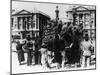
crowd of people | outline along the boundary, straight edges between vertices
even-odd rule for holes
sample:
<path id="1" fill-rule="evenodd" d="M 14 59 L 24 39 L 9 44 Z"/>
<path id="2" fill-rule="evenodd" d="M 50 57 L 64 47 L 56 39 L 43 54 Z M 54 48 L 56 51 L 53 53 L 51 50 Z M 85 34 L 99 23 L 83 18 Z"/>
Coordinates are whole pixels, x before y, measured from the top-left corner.
<path id="1" fill-rule="evenodd" d="M 70 24 L 72 23 L 68 23 L 67 27 L 61 26 L 61 25 L 57 27 L 59 28 L 57 33 L 55 35 L 55 39 L 52 40 L 48 42 L 42 42 L 41 46 L 40 44 L 39 46 L 39 39 L 32 40 L 30 36 L 31 35 L 27 35 L 26 39 L 21 41 L 18 41 L 17 43 L 16 50 L 17 48 L 18 59 L 21 66 L 22 63 L 20 62 L 25 61 L 24 53 L 26 52 L 27 54 L 27 66 L 32 65 L 32 60 L 34 60 L 35 64 L 39 64 L 43 66 L 45 68 L 52 68 L 52 64 L 56 63 L 55 64 L 56 69 L 57 68 L 61 68 L 62 66 L 62 68 L 66 67 L 67 64 L 69 68 L 73 63 L 75 66 L 86 67 L 91 65 L 91 56 L 94 55 L 95 55 L 95 42 L 93 42 L 94 40 L 89 38 L 88 34 L 87 36 L 87 33 L 85 37 L 82 36 L 83 31 L 82 30 L 80 26 L 80 28 L 74 27 Z"/>

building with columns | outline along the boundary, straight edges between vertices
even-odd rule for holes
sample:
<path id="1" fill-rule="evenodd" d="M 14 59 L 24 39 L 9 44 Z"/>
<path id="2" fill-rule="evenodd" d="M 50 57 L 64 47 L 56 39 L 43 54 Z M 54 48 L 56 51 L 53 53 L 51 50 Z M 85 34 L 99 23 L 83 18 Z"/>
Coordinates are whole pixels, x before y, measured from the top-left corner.
<path id="1" fill-rule="evenodd" d="M 43 33 L 43 28 L 46 24 L 47 26 L 47 21 L 50 20 L 50 17 L 46 14 L 40 11 L 29 11 L 22 9 L 24 10 L 21 10 L 17 12 L 12 12 L 11 21 L 11 25 L 12 37 L 17 36 L 17 34 L 20 38 L 24 39 L 26 34 L 27 33 L 31 33 L 33 37 L 34 34 L 35 37 L 38 36 L 41 38 Z"/>
<path id="2" fill-rule="evenodd" d="M 69 11 L 66 11 L 67 15 L 67 16 L 69 19 L 71 23 L 72 21 L 73 25 L 77 25 L 82 26 L 84 31 L 83 32 L 83 38 L 87 33 L 90 38 L 95 38 L 96 37 L 95 33 L 96 35 L 96 7 L 94 6 L 82 7 L 84 6 L 79 6 L 77 7 L 71 9 L 73 10 Z"/>

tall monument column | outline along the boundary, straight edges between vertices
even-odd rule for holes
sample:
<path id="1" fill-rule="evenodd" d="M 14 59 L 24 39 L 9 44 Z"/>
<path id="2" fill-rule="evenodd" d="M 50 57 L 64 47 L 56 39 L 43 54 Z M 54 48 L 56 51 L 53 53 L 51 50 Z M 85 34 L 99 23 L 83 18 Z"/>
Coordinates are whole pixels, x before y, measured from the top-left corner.
<path id="1" fill-rule="evenodd" d="M 56 11 L 55 9 L 56 15 L 56 22 L 58 22 L 59 18 L 59 13 L 58 6 L 56 6 Z"/>

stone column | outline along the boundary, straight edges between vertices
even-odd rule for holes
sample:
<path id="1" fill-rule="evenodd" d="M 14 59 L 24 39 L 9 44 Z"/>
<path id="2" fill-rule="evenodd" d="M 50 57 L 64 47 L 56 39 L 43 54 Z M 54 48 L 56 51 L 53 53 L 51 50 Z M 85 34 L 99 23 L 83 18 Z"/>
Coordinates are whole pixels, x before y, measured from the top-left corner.
<path id="1" fill-rule="evenodd" d="M 25 17 L 23 17 L 23 29 L 26 30 L 26 26 L 25 23 L 26 25 L 25 21 Z"/>
<path id="2" fill-rule="evenodd" d="M 19 22 L 19 18 L 17 16 L 17 29 L 19 30 L 20 29 Z"/>
<path id="3" fill-rule="evenodd" d="M 91 11 L 89 15 L 89 19 L 90 31 L 90 38 L 92 37 L 91 33 L 92 35 L 92 25 L 91 20 L 92 22 L 91 17 Z"/>
<path id="4" fill-rule="evenodd" d="M 16 18 L 14 16 L 14 20 L 12 21 L 14 21 L 13 25 L 13 29 L 16 29 L 15 25 L 16 23 Z"/>
<path id="5" fill-rule="evenodd" d="M 39 18 L 39 14 L 37 14 L 36 17 L 36 29 L 39 29 L 39 21 L 40 23 Z M 41 23 L 41 25 L 42 25 L 42 24 Z"/>
<path id="6" fill-rule="evenodd" d="M 32 23 L 31 28 L 32 30 L 36 27 L 32 24 L 34 24 L 35 16 L 36 15 L 32 15 Z"/>
<path id="7" fill-rule="evenodd" d="M 17 17 L 14 17 L 15 21 L 14 19 L 14 29 L 17 29 Z"/>
<path id="8" fill-rule="evenodd" d="M 25 30 L 24 25 L 25 24 L 24 21 L 24 17 L 22 17 L 22 24 L 23 22 L 22 26 L 23 30 Z"/>
<path id="9" fill-rule="evenodd" d="M 85 25 L 85 14 L 83 12 L 83 29 Z"/>
<path id="10" fill-rule="evenodd" d="M 30 17 L 30 23 L 31 23 L 29 27 L 30 30 L 34 29 L 33 28 L 32 24 L 33 26 L 33 17 Z"/>
<path id="11" fill-rule="evenodd" d="M 37 29 L 39 29 L 39 21 L 40 23 L 39 18 L 39 14 L 38 16 L 38 25 Z"/>
<path id="12" fill-rule="evenodd" d="M 32 20 L 31 20 L 31 17 L 29 17 L 29 31 L 31 29 L 32 26 L 31 25 L 32 25 Z M 31 25 L 30 24 L 31 24 Z"/>
<path id="13" fill-rule="evenodd" d="M 30 30 L 29 23 L 29 19 L 30 18 L 26 17 L 27 21 L 26 20 L 27 23 L 26 24 L 27 30 Z"/>
<path id="14" fill-rule="evenodd" d="M 36 30 L 36 13 L 34 16 L 35 23 L 35 27 L 34 27 Z"/>
<path id="15" fill-rule="evenodd" d="M 28 30 L 27 27 L 27 17 L 25 17 L 25 29 Z"/>
<path id="16" fill-rule="evenodd" d="M 21 30 L 21 17 L 19 17 L 19 30 Z"/>
<path id="17" fill-rule="evenodd" d="M 16 16 L 15 27 L 17 31 L 18 29 L 18 18 Z"/>
<path id="18" fill-rule="evenodd" d="M 23 20 L 21 16 L 21 24 L 20 29 L 23 30 Z"/>

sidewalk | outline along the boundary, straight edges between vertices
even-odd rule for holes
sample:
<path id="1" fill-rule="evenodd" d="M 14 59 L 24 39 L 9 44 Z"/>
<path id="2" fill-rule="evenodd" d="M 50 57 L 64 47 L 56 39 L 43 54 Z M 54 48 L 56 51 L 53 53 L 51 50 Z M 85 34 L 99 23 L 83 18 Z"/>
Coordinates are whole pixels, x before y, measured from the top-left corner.
<path id="1" fill-rule="evenodd" d="M 95 65 L 93 65 L 87 68 L 77 67 L 79 68 L 72 67 L 74 68 L 65 68 L 61 69 L 63 68 L 59 69 L 54 68 L 50 69 L 46 69 L 48 68 L 44 69 L 41 65 L 35 65 L 27 66 L 26 61 L 27 55 L 25 52 L 25 61 L 23 65 L 19 65 L 18 58 L 17 57 L 17 53 L 16 52 L 12 52 L 12 74 L 21 73 L 28 73 L 41 72 L 45 72 L 50 71 L 48 72 L 52 71 L 56 71 L 69 70 L 74 70 L 87 69 L 95 69 Z"/>

